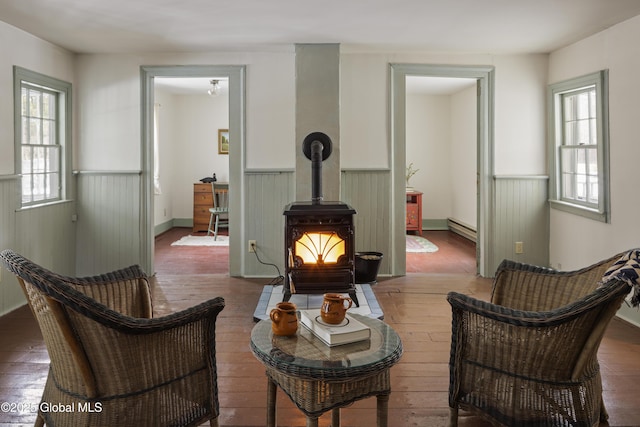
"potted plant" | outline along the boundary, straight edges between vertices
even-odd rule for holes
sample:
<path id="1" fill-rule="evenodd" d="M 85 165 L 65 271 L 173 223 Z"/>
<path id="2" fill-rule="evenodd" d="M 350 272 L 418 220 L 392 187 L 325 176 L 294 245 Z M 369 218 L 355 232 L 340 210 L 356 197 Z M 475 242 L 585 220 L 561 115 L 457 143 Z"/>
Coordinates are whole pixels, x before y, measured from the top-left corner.
<path id="1" fill-rule="evenodd" d="M 406 171 L 406 187 L 407 191 L 412 191 L 413 189 L 410 185 L 409 180 L 410 182 L 411 177 L 415 175 L 419 170 L 420 169 L 414 169 L 413 167 L 413 163 L 411 163 L 407 166 Z"/>

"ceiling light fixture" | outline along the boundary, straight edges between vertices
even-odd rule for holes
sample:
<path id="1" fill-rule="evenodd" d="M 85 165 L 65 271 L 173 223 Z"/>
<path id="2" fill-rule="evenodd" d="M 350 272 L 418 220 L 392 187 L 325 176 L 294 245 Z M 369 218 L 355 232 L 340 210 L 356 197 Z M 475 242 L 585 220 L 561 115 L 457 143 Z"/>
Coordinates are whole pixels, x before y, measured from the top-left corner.
<path id="1" fill-rule="evenodd" d="M 217 96 L 219 93 L 220 86 L 219 85 L 219 81 L 217 80 L 211 80 L 210 82 L 212 86 L 207 92 L 210 96 Z"/>

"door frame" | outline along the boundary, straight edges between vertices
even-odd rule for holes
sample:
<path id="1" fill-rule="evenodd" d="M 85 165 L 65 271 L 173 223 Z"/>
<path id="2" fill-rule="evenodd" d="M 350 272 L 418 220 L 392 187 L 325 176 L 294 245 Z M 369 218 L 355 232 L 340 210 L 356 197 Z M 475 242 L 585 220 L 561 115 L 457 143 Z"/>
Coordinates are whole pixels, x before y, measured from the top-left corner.
<path id="1" fill-rule="evenodd" d="M 172 66 L 141 66 L 141 156 L 142 168 L 141 193 L 142 197 L 140 225 L 141 252 L 140 258 L 146 271 L 154 272 L 154 190 L 153 176 L 154 166 L 154 133 L 153 129 L 154 83 L 155 77 L 227 77 L 229 81 L 229 139 L 235 142 L 229 147 L 229 187 L 234 195 L 229 204 L 230 218 L 232 211 L 234 220 L 229 222 L 229 275 L 239 277 L 244 260 L 244 254 L 240 249 L 244 238 L 243 233 L 244 206 L 243 199 L 245 159 L 245 83 L 246 67 L 242 65 L 174 65 Z"/>
<path id="2" fill-rule="evenodd" d="M 478 93 L 477 102 L 477 163 L 478 185 L 477 210 L 478 216 L 476 251 L 477 263 L 477 273 L 484 278 L 494 274 L 489 270 L 493 264 L 491 247 L 492 242 L 494 194 L 493 187 L 494 165 L 494 77 L 495 68 L 491 66 L 478 66 L 390 63 L 390 136 L 391 140 L 389 157 L 392 165 L 391 184 L 392 207 L 391 212 L 393 256 L 391 261 L 392 275 L 406 275 L 405 209 L 406 131 L 406 76 L 449 77 L 472 78 L 477 80 Z"/>

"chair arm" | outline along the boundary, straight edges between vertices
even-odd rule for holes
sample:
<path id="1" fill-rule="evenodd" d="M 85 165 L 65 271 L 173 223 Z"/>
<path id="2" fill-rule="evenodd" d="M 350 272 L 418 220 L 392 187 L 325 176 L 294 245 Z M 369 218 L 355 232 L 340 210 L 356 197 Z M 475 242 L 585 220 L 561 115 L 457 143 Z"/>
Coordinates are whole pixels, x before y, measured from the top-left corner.
<path id="1" fill-rule="evenodd" d="M 537 378 L 543 375 L 547 380 L 566 380 L 575 373 L 574 368 L 579 364 L 583 369 L 596 368 L 587 364 L 586 359 L 596 363 L 595 353 L 601 336 L 591 337 L 594 333 L 600 336 L 600 329 L 605 328 L 610 319 L 602 320 L 618 308 L 630 288 L 622 282 L 608 284 L 596 290 L 590 295 L 558 309 L 539 312 L 518 310 L 482 301 L 453 291 L 446 297 L 452 308 L 452 329 L 451 366 L 460 365 L 462 361 L 493 370 L 498 370 L 528 377 Z M 591 353 L 585 356 L 584 351 Z"/>
<path id="2" fill-rule="evenodd" d="M 561 376 L 572 370 L 565 367 L 574 361 L 557 361 L 555 358 L 567 336 L 563 329 L 556 326 L 560 323 L 557 318 L 549 313 L 524 312 L 503 307 L 460 294 L 451 292 L 447 298 L 452 307 L 453 319 L 450 367 L 452 376 L 460 380 L 458 373 L 466 369 L 485 370 L 492 372 L 504 372 L 510 375 L 526 377 L 537 377 L 541 375 Z"/>
<path id="3" fill-rule="evenodd" d="M 188 381 L 186 377 L 195 376 L 209 378 L 211 383 L 215 383 L 215 326 L 217 317 L 224 307 L 224 300 L 220 296 L 185 310 L 155 319 L 140 319 L 124 316 L 114 311 L 103 311 L 96 307 L 82 308 L 77 312 L 68 309 L 68 314 L 93 370 L 98 396 L 115 396 L 125 390 L 144 390 L 166 385 L 178 381 Z"/>
<path id="4" fill-rule="evenodd" d="M 53 297 L 66 306 L 99 323 L 106 327 L 128 334 L 146 334 L 158 332 L 171 328 L 188 324 L 201 319 L 217 315 L 225 306 L 223 297 L 217 297 L 181 311 L 173 313 L 157 318 L 139 318 L 125 315 L 106 306 L 79 292 L 68 292 L 64 294 L 58 294 Z"/>

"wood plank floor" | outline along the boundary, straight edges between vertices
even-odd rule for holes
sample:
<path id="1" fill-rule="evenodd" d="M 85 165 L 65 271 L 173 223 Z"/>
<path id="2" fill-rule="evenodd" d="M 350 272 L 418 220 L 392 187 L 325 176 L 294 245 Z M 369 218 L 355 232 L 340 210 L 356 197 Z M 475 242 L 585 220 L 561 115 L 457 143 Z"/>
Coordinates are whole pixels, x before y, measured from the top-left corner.
<path id="1" fill-rule="evenodd" d="M 391 369 L 392 391 L 389 406 L 389 427 L 435 427 L 447 425 L 448 363 L 451 327 L 450 309 L 445 300 L 446 292 L 454 290 L 487 299 L 490 291 L 490 280 L 475 277 L 472 245 L 453 236 L 435 233 L 425 236 L 440 247 L 437 263 L 435 254 L 422 254 L 422 260 L 412 261 L 416 272 L 403 277 L 382 280 L 372 287 L 385 313 L 385 319 L 402 337 L 405 351 L 401 361 Z M 249 348 L 249 334 L 254 325 L 252 317 L 259 295 L 270 279 L 250 280 L 229 277 L 228 273 L 206 273 L 213 263 L 212 256 L 193 251 L 188 255 L 170 255 L 171 238 L 166 236 L 157 251 L 158 262 L 157 275 L 152 281 L 155 314 L 159 316 L 186 308 L 215 296 L 223 296 L 227 303 L 217 322 L 217 356 L 221 411 L 220 426 L 264 426 L 266 411 L 266 381 L 263 367 L 253 356 Z M 28 308 L 24 307 L 0 318 L 0 402 L 38 403 L 47 374 L 48 356 L 39 332 Z M 604 384 L 604 398 L 610 414 L 610 426 L 621 427 L 640 426 L 640 418 L 638 393 L 640 381 L 640 329 L 615 318 L 607 332 L 599 352 Z M 342 426 L 347 427 L 362 427 L 375 425 L 375 399 L 370 397 L 342 410 Z M 285 395 L 278 391 L 278 426 L 305 426 L 305 419 Z M 0 411 L 0 426 L 29 425 L 35 420 L 32 413 L 14 414 Z M 460 427 L 488 427 L 487 423 L 477 418 L 462 414 Z M 330 426 L 330 418 L 326 415 L 319 420 L 322 427 Z M 208 264 L 199 270 L 193 264 Z M 455 265 L 466 265 L 456 272 Z M 169 266 L 172 256 L 175 262 Z"/>

